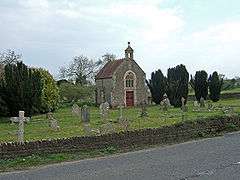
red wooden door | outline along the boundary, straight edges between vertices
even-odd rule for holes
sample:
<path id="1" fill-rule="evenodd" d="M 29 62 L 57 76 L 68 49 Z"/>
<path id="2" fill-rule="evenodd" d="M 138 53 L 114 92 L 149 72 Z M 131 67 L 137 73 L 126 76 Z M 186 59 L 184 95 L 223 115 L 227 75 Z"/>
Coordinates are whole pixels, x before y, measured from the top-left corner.
<path id="1" fill-rule="evenodd" d="M 127 107 L 132 106 L 134 106 L 134 92 L 132 91 L 126 91 L 126 105 Z"/>

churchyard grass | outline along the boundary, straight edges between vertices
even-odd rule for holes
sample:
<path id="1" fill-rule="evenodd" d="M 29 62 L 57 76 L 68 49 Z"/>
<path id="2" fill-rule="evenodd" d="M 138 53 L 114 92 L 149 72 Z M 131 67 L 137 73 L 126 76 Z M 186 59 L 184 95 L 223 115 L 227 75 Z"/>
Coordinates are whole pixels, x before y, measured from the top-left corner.
<path id="1" fill-rule="evenodd" d="M 197 112 L 193 110 L 193 102 L 189 100 L 188 105 L 188 112 L 184 113 L 184 119 L 182 119 L 182 111 L 178 108 L 169 108 L 167 112 L 160 111 L 160 106 L 151 105 L 147 107 L 148 117 L 140 117 L 141 112 L 141 107 L 131 108 L 127 108 L 123 109 L 123 116 L 127 118 L 129 122 L 129 130 L 139 129 L 146 128 L 155 128 L 163 126 L 170 125 L 184 121 L 190 120 L 188 121 L 216 116 L 225 114 L 220 110 L 212 111 L 208 111 L 207 108 Z M 68 137 L 79 136 L 84 136 L 85 134 L 81 121 L 78 117 L 73 115 L 71 107 L 66 107 L 58 110 L 54 113 L 54 117 L 58 120 L 58 123 L 60 127 L 60 131 L 55 131 L 50 128 L 48 120 L 46 119 L 46 115 L 39 115 L 33 116 L 30 122 L 25 124 L 25 140 L 30 141 L 45 139 L 51 139 Z M 17 137 L 16 133 L 18 126 L 17 124 L 12 124 L 5 118 L 0 118 L 0 142 L 6 142 L 17 141 Z M 95 129 L 99 129 L 104 123 L 99 112 L 99 108 L 95 107 L 90 107 L 90 122 L 91 128 Z M 216 103 L 212 103 L 213 105 L 218 106 L 231 106 L 234 108 L 234 112 L 240 113 L 240 99 L 228 99 L 226 100 L 221 100 Z M 117 122 L 119 115 L 119 109 L 111 109 L 109 112 L 109 116 L 108 121 L 110 121 L 117 132 L 124 130 Z"/>

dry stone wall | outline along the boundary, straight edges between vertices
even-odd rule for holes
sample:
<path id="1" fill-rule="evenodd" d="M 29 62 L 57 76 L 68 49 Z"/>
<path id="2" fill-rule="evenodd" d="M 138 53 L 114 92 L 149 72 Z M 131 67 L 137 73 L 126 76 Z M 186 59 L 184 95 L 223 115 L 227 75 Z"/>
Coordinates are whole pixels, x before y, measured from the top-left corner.
<path id="1" fill-rule="evenodd" d="M 186 141 L 194 138 L 203 136 L 208 135 L 214 135 L 218 133 L 226 130 L 230 127 L 235 127 L 240 128 L 240 120 L 239 116 L 234 117 L 227 117 L 215 118 L 207 120 L 201 120 L 193 122 L 186 122 L 170 126 L 152 129 L 147 129 L 117 133 L 103 135 L 99 136 L 81 137 L 75 137 L 62 139 L 50 140 L 46 140 L 30 142 L 26 142 L 23 144 L 15 143 L 6 143 L 0 144 L 0 159 L 8 158 L 12 158 L 18 156 L 26 156 L 34 154 L 52 153 L 69 152 L 98 149 L 104 148 L 110 146 L 112 146 L 123 149 L 135 146 L 141 146 L 159 144 L 166 144 Z"/>

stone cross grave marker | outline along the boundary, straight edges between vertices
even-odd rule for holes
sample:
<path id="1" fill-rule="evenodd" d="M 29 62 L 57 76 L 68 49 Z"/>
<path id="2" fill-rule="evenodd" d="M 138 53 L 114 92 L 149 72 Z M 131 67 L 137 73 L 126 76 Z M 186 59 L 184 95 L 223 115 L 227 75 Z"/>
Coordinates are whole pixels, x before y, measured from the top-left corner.
<path id="1" fill-rule="evenodd" d="M 23 111 L 19 111 L 19 116 L 17 117 L 11 117 L 10 120 L 12 124 L 14 123 L 18 123 L 18 129 L 16 135 L 17 133 L 18 138 L 18 142 L 21 144 L 25 143 L 24 142 L 24 124 L 25 122 L 29 122 L 30 121 L 30 117 L 26 117 L 24 116 L 25 112 Z"/>
<path id="2" fill-rule="evenodd" d="M 50 125 L 49 125 L 51 128 L 52 129 L 55 131 L 59 131 L 60 130 L 60 126 L 58 125 L 58 121 L 54 118 L 53 113 L 49 112 L 48 114 L 47 112 L 47 117 L 50 122 Z"/>
<path id="3" fill-rule="evenodd" d="M 25 119 L 24 115 L 24 111 L 19 111 L 19 122 L 18 137 L 18 142 L 22 144 L 24 143 L 24 117 Z"/>
<path id="4" fill-rule="evenodd" d="M 86 105 L 84 105 L 81 110 L 82 117 L 81 115 L 82 119 L 82 122 L 85 123 L 89 123 L 90 121 L 90 114 L 89 107 Z"/>
<path id="5" fill-rule="evenodd" d="M 107 102 L 105 102 L 101 104 L 99 108 L 100 108 L 100 114 L 104 122 L 105 121 L 106 122 L 108 118 L 109 110 L 109 103 Z"/>

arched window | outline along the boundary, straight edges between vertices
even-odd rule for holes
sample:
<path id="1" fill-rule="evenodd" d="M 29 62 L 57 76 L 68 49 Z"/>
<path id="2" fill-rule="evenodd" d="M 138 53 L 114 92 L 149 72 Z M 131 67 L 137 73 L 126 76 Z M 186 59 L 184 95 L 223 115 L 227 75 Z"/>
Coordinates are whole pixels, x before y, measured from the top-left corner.
<path id="1" fill-rule="evenodd" d="M 125 87 L 129 87 L 127 88 L 131 87 L 134 87 L 134 74 L 132 72 L 128 72 L 125 78 Z"/>

